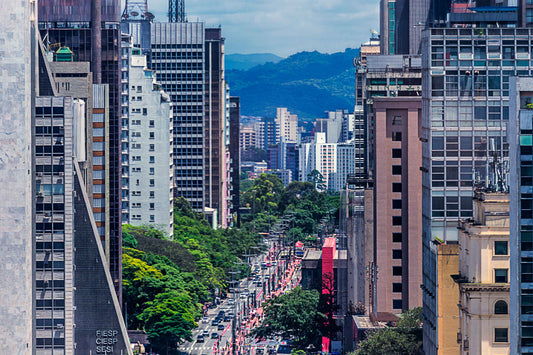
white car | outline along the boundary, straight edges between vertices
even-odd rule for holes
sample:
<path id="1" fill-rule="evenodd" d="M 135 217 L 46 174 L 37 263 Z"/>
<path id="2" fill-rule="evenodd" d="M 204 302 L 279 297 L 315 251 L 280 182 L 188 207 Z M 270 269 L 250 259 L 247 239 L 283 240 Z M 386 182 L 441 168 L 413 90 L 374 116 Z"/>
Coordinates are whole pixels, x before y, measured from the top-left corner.
<path id="1" fill-rule="evenodd" d="M 205 317 L 202 318 L 202 323 L 206 324 L 209 323 L 209 318 Z"/>

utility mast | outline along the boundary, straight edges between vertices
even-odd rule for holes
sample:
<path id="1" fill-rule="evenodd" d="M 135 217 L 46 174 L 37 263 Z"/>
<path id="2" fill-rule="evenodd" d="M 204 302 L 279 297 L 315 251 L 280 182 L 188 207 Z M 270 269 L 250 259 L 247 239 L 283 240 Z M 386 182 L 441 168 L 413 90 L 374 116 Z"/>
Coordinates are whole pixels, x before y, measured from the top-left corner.
<path id="1" fill-rule="evenodd" d="M 186 21 L 185 10 L 185 4 L 184 0 L 169 0 L 169 8 L 168 12 L 169 22 L 188 22 Z"/>

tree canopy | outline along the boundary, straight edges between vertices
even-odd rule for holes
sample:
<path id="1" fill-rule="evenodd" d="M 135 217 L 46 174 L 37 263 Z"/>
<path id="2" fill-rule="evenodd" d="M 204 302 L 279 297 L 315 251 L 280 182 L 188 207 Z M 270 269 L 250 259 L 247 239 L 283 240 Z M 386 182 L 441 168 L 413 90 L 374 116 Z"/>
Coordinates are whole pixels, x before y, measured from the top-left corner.
<path id="1" fill-rule="evenodd" d="M 261 326 L 257 327 L 252 331 L 252 335 L 260 338 L 267 337 L 279 336 L 283 339 L 290 339 L 297 348 L 302 349 L 317 339 L 319 335 L 317 323 L 323 319 L 324 315 L 318 312 L 318 308 L 320 295 L 318 291 L 314 290 L 304 290 L 300 287 L 296 287 L 288 293 L 273 298 L 265 302 L 264 318 Z"/>

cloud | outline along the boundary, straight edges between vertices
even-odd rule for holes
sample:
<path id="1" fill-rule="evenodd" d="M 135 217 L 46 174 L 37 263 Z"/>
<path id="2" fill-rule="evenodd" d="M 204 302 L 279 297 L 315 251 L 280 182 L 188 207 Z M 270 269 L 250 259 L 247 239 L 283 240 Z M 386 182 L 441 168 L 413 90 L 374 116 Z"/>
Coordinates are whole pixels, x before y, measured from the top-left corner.
<path id="1" fill-rule="evenodd" d="M 284 56 L 305 50 L 309 51 L 332 52 L 341 51 L 348 47 L 354 48 L 367 41 L 370 35 L 370 29 L 379 30 L 379 1 L 372 0 L 185 0 L 186 13 L 189 21 L 203 20 L 207 25 L 216 26 L 221 25 L 223 35 L 226 39 L 226 53 L 248 53 L 269 52 Z M 154 13 L 158 21 L 166 21 L 168 0 L 148 0 L 149 9 Z"/>

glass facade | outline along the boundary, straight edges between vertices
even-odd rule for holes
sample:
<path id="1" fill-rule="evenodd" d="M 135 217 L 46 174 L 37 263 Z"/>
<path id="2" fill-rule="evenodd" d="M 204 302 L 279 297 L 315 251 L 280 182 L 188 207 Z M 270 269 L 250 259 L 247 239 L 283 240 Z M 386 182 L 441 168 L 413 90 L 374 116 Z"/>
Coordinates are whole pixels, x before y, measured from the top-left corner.
<path id="1" fill-rule="evenodd" d="M 471 218 L 473 189 L 476 185 L 489 186 L 492 180 L 488 165 L 490 152 L 494 152 L 508 161 L 509 149 L 506 132 L 509 119 L 510 76 L 529 76 L 533 68 L 530 56 L 533 44 L 533 32 L 527 29 L 509 28 L 434 28 L 424 32 L 422 44 L 423 63 L 422 126 L 423 155 L 423 251 L 424 339 L 435 339 L 436 319 L 436 282 L 437 278 L 436 261 L 436 243 L 455 243 L 458 237 L 457 224 L 458 218 Z M 425 350 L 429 351 L 425 343 Z"/>

